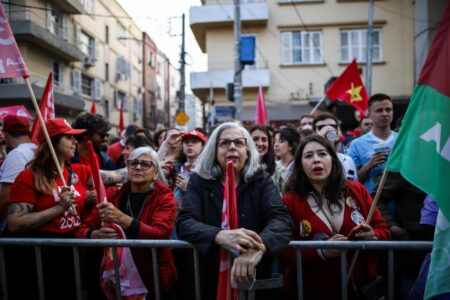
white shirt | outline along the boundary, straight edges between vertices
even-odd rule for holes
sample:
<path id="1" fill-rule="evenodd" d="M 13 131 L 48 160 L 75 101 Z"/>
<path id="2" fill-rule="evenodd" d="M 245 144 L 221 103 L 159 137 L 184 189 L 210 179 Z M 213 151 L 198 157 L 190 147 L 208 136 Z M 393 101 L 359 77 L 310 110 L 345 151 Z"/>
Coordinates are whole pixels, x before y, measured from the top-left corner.
<path id="1" fill-rule="evenodd" d="M 9 152 L 0 169 L 0 183 L 13 183 L 20 172 L 24 170 L 27 163 L 33 159 L 36 151 L 37 147 L 34 143 L 23 143 L 13 150 Z"/>
<path id="2" fill-rule="evenodd" d="M 345 179 L 359 180 L 358 179 L 357 174 L 357 170 L 353 159 L 349 156 L 341 153 L 337 153 L 339 159 L 343 167 L 343 170 Z"/>

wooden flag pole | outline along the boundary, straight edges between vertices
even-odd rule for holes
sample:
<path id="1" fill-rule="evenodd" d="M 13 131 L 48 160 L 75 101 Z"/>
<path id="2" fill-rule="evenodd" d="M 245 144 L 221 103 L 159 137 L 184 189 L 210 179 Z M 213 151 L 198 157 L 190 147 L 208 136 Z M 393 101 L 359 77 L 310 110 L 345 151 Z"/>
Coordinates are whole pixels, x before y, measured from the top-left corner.
<path id="1" fill-rule="evenodd" d="M 325 101 L 326 95 L 326 93 L 319 101 L 311 111 L 310 114 L 313 115 L 320 105 Z"/>
<path id="2" fill-rule="evenodd" d="M 66 187 L 67 183 L 64 177 L 57 157 L 45 124 L 43 117 L 41 113 L 29 79 L 30 78 L 24 78 L 25 82 L 30 94 L 32 101 L 34 107 L 43 131 L 44 135 L 49 147 L 51 155 L 56 166 L 58 174 L 61 179 L 63 186 Z M 69 209 L 69 212 L 74 215 L 77 215 L 76 209 L 72 205 Z"/>
<path id="3" fill-rule="evenodd" d="M 377 203 L 381 194 L 382 188 L 384 187 L 385 181 L 387 177 L 388 171 L 384 169 L 379 185 L 374 198 L 365 223 L 369 225 L 373 216 L 373 214 L 377 205 Z M 359 255 L 360 249 L 357 249 L 354 256 L 353 257 L 350 265 L 349 270 L 347 277 L 347 282 L 349 280 L 353 270 L 356 263 L 356 261 Z"/>

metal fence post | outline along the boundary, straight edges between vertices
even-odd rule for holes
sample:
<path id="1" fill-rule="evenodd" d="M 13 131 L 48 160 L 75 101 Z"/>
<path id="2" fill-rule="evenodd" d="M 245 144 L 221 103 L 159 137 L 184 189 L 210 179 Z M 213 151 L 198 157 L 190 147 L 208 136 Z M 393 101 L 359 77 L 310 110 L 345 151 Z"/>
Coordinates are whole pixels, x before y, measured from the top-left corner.
<path id="1" fill-rule="evenodd" d="M 43 275 L 42 262 L 41 247 L 37 246 L 33 249 L 35 249 L 36 265 L 38 279 L 38 286 L 39 298 L 40 300 L 44 300 L 45 299 L 44 288 L 44 280 Z"/>
<path id="2" fill-rule="evenodd" d="M 393 250 L 389 250 L 388 255 L 388 299 L 390 300 L 394 300 L 394 252 Z"/>
<path id="3" fill-rule="evenodd" d="M 198 252 L 194 247 L 193 251 L 194 263 L 194 270 L 195 288 L 195 294 L 196 300 L 201 300 L 200 283 L 199 264 L 199 257 Z"/>
<path id="4" fill-rule="evenodd" d="M 301 249 L 296 249 L 296 259 L 297 279 L 297 288 L 298 298 L 299 300 L 303 300 L 303 283 L 302 268 Z"/>
<path id="5" fill-rule="evenodd" d="M 347 250 L 341 250 L 341 277 L 342 295 L 342 299 L 344 300 L 348 299 L 348 297 L 347 284 L 350 279 L 351 278 L 347 278 Z"/>
<path id="6" fill-rule="evenodd" d="M 75 278 L 76 294 L 77 300 L 82 300 L 81 278 L 80 264 L 79 251 L 78 247 L 74 246 L 72 248 L 73 253 L 74 267 Z"/>
<path id="7" fill-rule="evenodd" d="M 0 286 L 2 291 L 1 295 L 3 300 L 8 300 L 7 280 L 6 277 L 6 269 L 4 255 L 4 247 L 0 247 Z"/>
<path id="8" fill-rule="evenodd" d="M 119 271 L 117 253 L 117 247 L 111 247 L 112 254 L 113 258 L 114 271 L 115 279 L 115 284 L 116 296 L 118 300 L 121 300 L 121 284 Z"/>
<path id="9" fill-rule="evenodd" d="M 153 248 L 151 249 L 152 259 L 152 264 L 154 281 L 155 293 L 155 298 L 158 300 L 161 298 L 160 291 L 159 277 L 158 262 L 157 257 L 157 253 L 155 248 Z"/>

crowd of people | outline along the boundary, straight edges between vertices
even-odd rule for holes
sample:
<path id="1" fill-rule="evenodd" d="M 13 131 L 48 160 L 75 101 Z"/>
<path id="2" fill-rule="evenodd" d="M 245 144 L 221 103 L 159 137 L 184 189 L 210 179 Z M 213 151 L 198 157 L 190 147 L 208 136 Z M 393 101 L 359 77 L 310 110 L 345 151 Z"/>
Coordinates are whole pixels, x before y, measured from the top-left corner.
<path id="1" fill-rule="evenodd" d="M 199 252 L 200 287 L 202 299 L 217 299 L 219 273 L 222 267 L 219 257 L 220 249 L 228 249 L 237 252 L 231 267 L 232 284 L 243 284 L 270 277 L 273 272 L 283 272 L 284 282 L 282 289 L 257 293 L 257 299 L 297 298 L 297 271 L 295 250 L 287 247 L 290 241 L 325 240 L 336 241 L 359 240 L 423 240 L 432 238 L 433 221 L 421 222 L 421 215 L 431 205 L 424 206 L 425 194 L 396 173 L 389 173 L 371 221 L 366 222 L 380 178 L 390 151 L 395 143 L 398 134 L 390 128 L 393 118 L 393 102 L 387 94 L 374 94 L 369 101 L 368 115 L 361 120 L 359 127 L 346 137 L 340 129 L 340 121 L 331 113 L 300 116 L 298 128 L 284 126 L 277 128 L 261 125 L 246 129 L 237 121 L 224 122 L 207 132 L 201 127 L 185 132 L 175 128 L 161 129 L 154 134 L 133 124 L 129 125 L 115 142 L 109 139 L 110 124 L 103 116 L 86 113 L 78 116 L 70 126 L 66 120 L 57 118 L 45 122 L 57 160 L 57 166 L 51 155 L 49 146 L 41 131 L 38 146 L 31 141 L 29 120 L 19 116 L 7 116 L 4 120 L 2 132 L 8 152 L 0 167 L 0 229 L 3 237 L 22 237 L 109 239 L 119 238 L 118 232 L 108 224 L 118 224 L 128 239 L 180 239 L 190 242 Z M 302 249 L 304 299 L 338 299 L 340 295 L 340 249 Z M 160 290 L 163 299 L 190 299 L 194 294 L 192 259 L 183 249 L 158 249 L 158 263 Z M 75 298 L 75 280 L 71 248 L 43 247 L 42 252 L 45 299 Z M 38 293 L 34 256 L 32 250 L 24 247 L 19 249 L 8 248 L 5 253 L 9 297 L 13 299 L 34 299 Z M 378 252 L 363 251 L 349 281 L 349 298 L 359 300 L 361 288 L 377 282 L 386 267 Z M 412 250 L 397 261 L 398 298 L 407 299 L 410 293 L 419 299 L 424 292 L 414 283 L 426 253 Z M 100 282 L 100 265 L 103 252 L 93 249 L 82 251 L 83 290 L 87 299 L 105 299 Z M 226 166 L 228 161 L 233 161 L 237 205 L 238 229 L 222 229 L 222 219 Z M 147 299 L 154 299 L 155 293 L 151 252 L 143 247 L 131 250 L 139 274 L 148 292 Z M 91 167 L 90 142 L 93 147 L 107 195 L 107 202 L 100 202 L 94 188 Z M 56 166 L 62 170 L 63 182 Z"/>

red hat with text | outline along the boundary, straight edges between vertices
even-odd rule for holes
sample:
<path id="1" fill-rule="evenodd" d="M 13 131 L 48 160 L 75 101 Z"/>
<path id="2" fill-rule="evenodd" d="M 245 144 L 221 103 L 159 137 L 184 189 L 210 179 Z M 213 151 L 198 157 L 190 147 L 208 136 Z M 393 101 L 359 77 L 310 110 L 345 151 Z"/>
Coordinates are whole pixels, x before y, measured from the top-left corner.
<path id="1" fill-rule="evenodd" d="M 194 130 L 191 131 L 183 134 L 181 137 L 181 139 L 182 141 L 189 138 L 195 138 L 199 139 L 204 142 L 208 141 L 207 140 L 205 136 L 202 132 L 199 131 L 194 129 Z"/>
<path id="2" fill-rule="evenodd" d="M 4 118 L 3 125 L 3 131 L 10 132 L 19 133 L 30 134 L 30 123 L 28 119 L 24 117 L 15 115 L 8 115 Z"/>
<path id="3" fill-rule="evenodd" d="M 78 135 L 83 133 L 87 130 L 85 129 L 73 129 L 71 126 L 65 119 L 61 118 L 53 118 L 55 119 L 50 119 L 45 122 L 46 127 L 50 137 L 56 136 L 61 134 L 70 135 Z M 41 129 L 38 137 L 39 141 L 43 141 L 45 138 L 43 130 Z"/>

